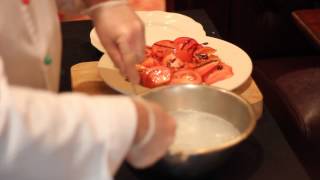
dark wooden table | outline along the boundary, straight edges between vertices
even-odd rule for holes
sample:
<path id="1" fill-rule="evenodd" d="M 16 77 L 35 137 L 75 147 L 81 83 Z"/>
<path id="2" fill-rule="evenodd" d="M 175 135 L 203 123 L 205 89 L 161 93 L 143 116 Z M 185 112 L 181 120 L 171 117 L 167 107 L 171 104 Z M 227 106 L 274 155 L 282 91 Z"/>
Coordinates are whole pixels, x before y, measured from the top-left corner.
<path id="1" fill-rule="evenodd" d="M 265 111 L 252 136 L 250 137 L 237 147 L 228 161 L 218 168 L 213 169 L 202 177 L 197 178 L 197 180 L 205 179 L 206 180 L 294 180 L 309 180 L 308 176 L 287 143 L 277 124 L 267 111 Z M 62 66 L 61 91 L 70 91 L 70 67 L 75 64 L 90 60 L 98 60 L 101 54 L 91 46 L 89 36 L 92 26 L 90 21 L 80 21 L 76 22 L 67 22 L 62 24 L 63 42 L 63 61 Z M 125 163 L 118 172 L 115 179 L 118 180 L 153 180 L 157 179 L 166 180 L 170 178 L 162 177 L 160 173 L 153 173 L 149 170 L 141 171 L 136 171 L 132 169 Z M 180 12 L 193 18 L 201 23 L 209 36 L 220 37 L 216 28 L 210 20 L 204 10 L 192 10 L 190 11 Z"/>
<path id="2" fill-rule="evenodd" d="M 306 35 L 315 45 L 318 50 L 320 50 L 320 8 L 316 9 L 313 9 L 297 10 L 292 13 L 292 15 L 295 21 L 298 26 Z"/>

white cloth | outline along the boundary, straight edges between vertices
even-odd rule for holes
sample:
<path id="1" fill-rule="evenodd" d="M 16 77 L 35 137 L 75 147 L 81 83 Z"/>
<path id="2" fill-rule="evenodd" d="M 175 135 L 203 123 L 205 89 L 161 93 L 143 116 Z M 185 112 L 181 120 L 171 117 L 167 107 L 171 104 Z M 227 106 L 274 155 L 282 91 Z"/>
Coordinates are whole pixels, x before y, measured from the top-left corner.
<path id="1" fill-rule="evenodd" d="M 102 180 L 111 179 L 123 160 L 132 143 L 136 128 L 136 109 L 130 98 L 119 96 L 108 96 L 90 97 L 80 94 L 59 94 L 45 90 L 55 91 L 58 89 L 61 46 L 60 28 L 57 16 L 56 5 L 77 9 L 82 6 L 74 6 L 80 1 L 54 0 L 31 0 L 29 5 L 23 4 L 23 0 L 0 0 L 0 7 L 0 179 L 13 180 L 35 180 L 39 179 L 54 180 L 70 180 L 74 179 L 81 180 Z M 53 62 L 47 66 L 43 61 L 46 56 L 52 57 Z"/>

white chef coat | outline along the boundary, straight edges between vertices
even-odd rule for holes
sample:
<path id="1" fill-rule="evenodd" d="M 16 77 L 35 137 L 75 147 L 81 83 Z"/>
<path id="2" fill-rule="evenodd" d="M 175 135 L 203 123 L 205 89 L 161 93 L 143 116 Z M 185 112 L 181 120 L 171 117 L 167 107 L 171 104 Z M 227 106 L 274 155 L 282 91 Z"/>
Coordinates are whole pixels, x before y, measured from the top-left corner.
<path id="1" fill-rule="evenodd" d="M 72 93 L 57 94 L 61 51 L 61 42 L 59 22 L 57 14 L 57 7 L 72 11 L 79 11 L 85 6 L 81 0 L 0 0 L 0 7 L 0 179 L 13 180 L 34 180 L 39 179 L 44 180 L 70 180 L 74 179 L 81 180 L 99 180 L 112 179 L 112 176 L 119 167 L 132 143 L 136 128 L 136 109 L 130 98 L 119 96 L 108 96 L 90 97 L 80 94 Z"/>

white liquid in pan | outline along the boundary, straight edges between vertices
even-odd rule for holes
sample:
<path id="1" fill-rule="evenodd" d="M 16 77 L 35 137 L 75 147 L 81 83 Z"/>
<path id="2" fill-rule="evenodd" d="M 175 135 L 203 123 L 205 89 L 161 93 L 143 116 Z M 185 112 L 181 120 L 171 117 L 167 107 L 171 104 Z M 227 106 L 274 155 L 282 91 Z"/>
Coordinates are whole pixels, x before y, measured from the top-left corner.
<path id="1" fill-rule="evenodd" d="M 176 136 L 175 140 L 173 144 L 170 148 L 170 153 L 176 153 L 180 151 L 188 152 L 196 150 L 205 149 L 215 147 L 227 142 L 231 140 L 240 135 L 240 131 L 229 122 L 219 117 L 209 113 L 190 110 L 180 109 L 180 110 L 169 112 L 177 121 L 177 129 Z"/>

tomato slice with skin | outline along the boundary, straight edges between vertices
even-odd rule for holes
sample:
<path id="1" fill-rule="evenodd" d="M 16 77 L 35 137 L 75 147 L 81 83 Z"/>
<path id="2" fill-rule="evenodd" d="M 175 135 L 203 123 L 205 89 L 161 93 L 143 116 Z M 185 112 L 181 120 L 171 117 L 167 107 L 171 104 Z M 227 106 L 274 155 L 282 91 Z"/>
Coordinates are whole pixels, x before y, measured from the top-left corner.
<path id="1" fill-rule="evenodd" d="M 203 77 L 209 73 L 213 71 L 214 71 L 217 66 L 218 64 L 219 66 L 220 61 L 211 61 L 211 62 L 204 64 L 199 67 L 195 68 L 194 71 L 198 73 L 198 75 L 199 73 L 201 77 Z"/>
<path id="2" fill-rule="evenodd" d="M 208 56 L 209 58 L 211 55 L 215 55 L 213 54 L 217 51 L 216 50 L 210 47 L 203 47 L 198 49 L 194 52 L 195 56 L 203 54 Z"/>
<path id="3" fill-rule="evenodd" d="M 162 61 L 162 65 L 163 65 L 172 69 L 179 69 L 184 67 L 185 63 L 179 58 L 174 54 L 172 53 L 164 57 Z"/>
<path id="4" fill-rule="evenodd" d="M 232 67 L 223 63 L 220 63 L 216 68 L 215 70 L 211 72 L 206 76 L 204 78 L 204 82 L 209 85 L 217 82 L 228 78 L 232 76 L 233 76 L 233 74 Z"/>
<path id="5" fill-rule="evenodd" d="M 152 56 L 152 48 L 149 46 L 145 46 L 144 53 L 145 57 L 147 58 Z"/>
<path id="6" fill-rule="evenodd" d="M 140 64 L 145 67 L 150 67 L 159 66 L 160 64 L 160 63 L 157 59 L 150 57 L 147 58 Z"/>
<path id="7" fill-rule="evenodd" d="M 193 57 L 194 52 L 201 46 L 197 41 L 191 38 L 187 37 L 180 37 L 176 39 L 175 38 L 174 43 L 175 43 L 177 48 L 176 53 L 176 55 L 177 57 L 185 62 L 191 62 Z"/>
<path id="8" fill-rule="evenodd" d="M 141 74 L 141 84 L 146 87 L 152 88 L 167 84 L 170 82 L 172 74 L 171 70 L 169 68 L 162 66 L 154 66 L 156 67 L 149 68 Z"/>
<path id="9" fill-rule="evenodd" d="M 185 63 L 184 69 L 196 69 L 194 68 L 198 67 L 198 65 L 194 63 L 188 62 L 190 63 Z"/>
<path id="10" fill-rule="evenodd" d="M 204 47 L 197 49 L 193 54 L 193 59 L 196 63 L 200 63 L 204 61 L 211 61 L 220 60 L 218 56 L 214 54 L 216 51 L 216 50 L 210 47 Z"/>
<path id="11" fill-rule="evenodd" d="M 174 73 L 171 80 L 170 84 L 200 84 L 202 83 L 202 79 L 200 75 L 198 73 L 194 71 L 189 69 L 190 70 L 180 70 Z"/>
<path id="12" fill-rule="evenodd" d="M 192 61 L 193 53 L 192 51 L 180 50 L 179 49 L 176 51 L 176 55 L 177 57 L 185 62 L 190 62 Z"/>
<path id="13" fill-rule="evenodd" d="M 152 55 L 153 55 L 158 58 L 161 59 L 165 57 L 167 55 L 171 53 L 175 52 L 176 48 L 176 46 L 174 42 L 170 40 L 162 40 L 157 42 L 152 45 Z"/>
<path id="14" fill-rule="evenodd" d="M 184 50 L 192 50 L 189 48 L 194 48 L 192 47 L 197 46 L 200 44 L 197 41 L 191 38 L 187 37 L 178 37 L 180 38 L 176 38 L 174 41 L 174 42 L 176 45 L 177 49 Z"/>
<path id="15" fill-rule="evenodd" d="M 145 59 L 141 64 L 137 64 L 136 67 L 140 74 L 141 84 L 151 88 L 167 84 L 196 83 L 203 82 L 207 84 L 211 84 L 229 77 L 233 75 L 232 68 L 229 66 L 221 62 L 220 58 L 215 54 L 216 50 L 203 44 L 199 44 L 196 40 L 188 37 L 178 37 L 174 41 L 168 40 L 162 40 L 155 43 L 151 46 L 145 46 Z"/>
<path id="16" fill-rule="evenodd" d="M 150 68 L 148 68 L 139 64 L 138 65 L 137 63 L 136 68 L 140 76 L 140 83 L 141 85 L 143 81 L 144 82 L 147 76 L 148 72 Z"/>

